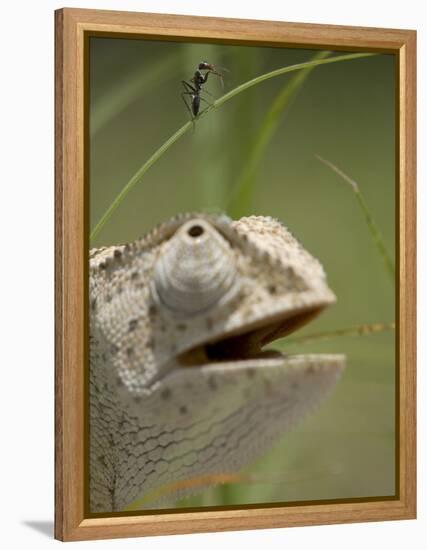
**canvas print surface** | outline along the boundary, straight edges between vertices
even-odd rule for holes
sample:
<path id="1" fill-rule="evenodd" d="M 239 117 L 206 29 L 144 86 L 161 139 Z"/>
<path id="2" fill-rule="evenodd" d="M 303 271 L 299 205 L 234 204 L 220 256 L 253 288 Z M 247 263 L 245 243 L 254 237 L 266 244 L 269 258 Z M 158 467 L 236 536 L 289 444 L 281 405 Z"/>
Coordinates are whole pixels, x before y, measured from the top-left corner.
<path id="1" fill-rule="evenodd" d="M 396 495 L 395 216 L 396 177 L 395 98 L 396 65 L 394 55 L 257 46 L 91 36 L 89 46 L 88 130 L 89 146 L 89 337 L 87 451 L 89 513 L 94 515 L 151 511 L 381 498 Z"/>

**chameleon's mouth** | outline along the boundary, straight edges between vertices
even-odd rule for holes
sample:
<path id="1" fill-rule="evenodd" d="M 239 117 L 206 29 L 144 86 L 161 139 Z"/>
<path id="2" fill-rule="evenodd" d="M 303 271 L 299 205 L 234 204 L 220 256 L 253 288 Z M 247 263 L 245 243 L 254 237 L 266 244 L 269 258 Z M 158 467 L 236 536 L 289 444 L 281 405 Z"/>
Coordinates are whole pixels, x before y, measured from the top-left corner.
<path id="1" fill-rule="evenodd" d="M 234 333 L 220 339 L 202 344 L 185 352 L 178 357 L 178 362 L 183 366 L 192 366 L 205 365 L 210 363 L 244 361 L 254 359 L 280 357 L 281 353 L 274 350 L 263 350 L 263 347 L 278 339 L 282 338 L 298 329 L 309 322 L 323 310 L 325 306 L 318 306 L 299 311 L 292 315 L 288 313 L 284 316 L 269 318 L 247 326 Z"/>

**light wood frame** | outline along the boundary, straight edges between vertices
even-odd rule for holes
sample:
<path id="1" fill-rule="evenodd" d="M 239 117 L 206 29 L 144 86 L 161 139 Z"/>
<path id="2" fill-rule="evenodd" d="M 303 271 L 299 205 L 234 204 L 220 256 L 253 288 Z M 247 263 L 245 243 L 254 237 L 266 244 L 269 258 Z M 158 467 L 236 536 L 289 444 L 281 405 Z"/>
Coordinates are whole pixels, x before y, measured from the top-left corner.
<path id="1" fill-rule="evenodd" d="M 416 251 L 416 31 L 301 24 L 77 9 L 66 8 L 55 12 L 56 46 L 55 58 L 56 80 L 55 158 L 56 200 L 56 356 L 55 393 L 56 397 L 55 448 L 55 537 L 64 541 L 214 531 L 416 518 Z M 86 480 L 84 468 L 85 388 L 84 370 L 87 354 L 85 303 L 86 254 L 87 248 L 85 226 L 87 204 L 85 182 L 84 80 L 85 76 L 85 39 L 89 32 L 116 32 L 125 36 L 169 37 L 173 39 L 199 39 L 342 50 L 386 51 L 396 55 L 398 71 L 397 86 L 397 200 L 396 233 L 398 256 L 398 312 L 397 439 L 398 494 L 394 500 L 373 501 L 361 499 L 350 502 L 231 510 L 205 511 L 97 518 L 86 518 L 84 512 L 84 489 Z"/>

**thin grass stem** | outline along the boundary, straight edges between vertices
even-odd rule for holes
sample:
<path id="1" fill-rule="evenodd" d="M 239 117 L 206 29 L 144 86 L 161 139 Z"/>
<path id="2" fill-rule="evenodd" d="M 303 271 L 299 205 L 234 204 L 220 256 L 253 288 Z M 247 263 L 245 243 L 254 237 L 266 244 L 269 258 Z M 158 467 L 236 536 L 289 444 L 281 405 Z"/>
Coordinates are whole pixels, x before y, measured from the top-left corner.
<path id="1" fill-rule="evenodd" d="M 383 261 L 385 267 L 394 282 L 395 278 L 395 268 L 392 260 L 388 253 L 380 232 L 374 221 L 358 184 L 339 168 L 331 162 L 316 154 L 316 158 L 336 173 L 350 185 L 356 197 L 363 214 L 373 241 Z"/>
<path id="2" fill-rule="evenodd" d="M 227 486 L 231 488 L 237 484 L 243 484 L 254 485 L 258 484 L 269 485 L 273 485 L 309 481 L 323 475 L 340 475 L 339 468 L 331 469 L 320 468 L 315 470 L 309 475 L 301 475 L 298 470 L 284 472 L 280 471 L 268 472 L 268 475 L 262 473 L 258 474 L 249 472 L 227 472 L 215 474 L 207 474 L 166 484 L 142 497 L 137 499 L 127 506 L 123 511 L 137 511 L 142 509 L 158 499 L 170 495 L 179 490 L 198 490 L 205 489 L 216 486 L 222 487 Z M 179 504 L 174 507 L 183 507 Z M 187 498 L 183 496 L 183 501 Z"/>
<path id="3" fill-rule="evenodd" d="M 266 73 L 244 83 L 225 94 L 214 102 L 212 105 L 199 114 L 199 119 L 221 106 L 232 98 L 250 88 L 272 78 L 291 72 L 316 66 L 366 57 L 376 55 L 375 53 L 356 53 L 301 63 L 285 67 Z M 90 240 L 96 239 L 95 238 L 110 218 L 112 214 L 134 186 L 157 160 L 180 138 L 192 127 L 192 122 L 189 121 L 178 130 L 158 149 L 153 154 L 137 171 L 116 197 L 95 226 L 90 235 Z"/>
<path id="4" fill-rule="evenodd" d="M 314 341 L 334 339 L 338 337 L 349 336 L 360 336 L 391 331 L 395 331 L 395 323 L 393 322 L 386 323 L 364 324 L 352 327 L 331 331 L 327 331 L 289 338 L 287 337 L 279 342 L 275 342 L 275 347 L 288 346 L 296 344 L 300 345 L 310 343 Z"/>

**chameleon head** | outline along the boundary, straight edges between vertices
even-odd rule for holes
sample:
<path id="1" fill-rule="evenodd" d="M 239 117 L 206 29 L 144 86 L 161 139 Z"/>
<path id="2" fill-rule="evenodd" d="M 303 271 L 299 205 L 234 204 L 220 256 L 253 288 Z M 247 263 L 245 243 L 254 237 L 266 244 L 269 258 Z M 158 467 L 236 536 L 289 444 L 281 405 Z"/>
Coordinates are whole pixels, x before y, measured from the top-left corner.
<path id="1" fill-rule="evenodd" d="M 169 482 L 168 472 L 178 479 L 239 469 L 330 393 L 346 362 L 342 355 L 304 355 L 286 356 L 265 346 L 303 326 L 336 300 L 329 287 L 321 264 L 305 250 L 283 225 L 269 217 L 247 217 L 235 222 L 224 216 L 210 216 L 198 214 L 175 219 L 160 227 L 145 238 L 130 245 L 99 252 L 92 262 L 91 295 L 97 298 L 98 306 L 91 319 L 91 332 L 107 356 L 105 373 L 121 404 L 131 409 L 131 414 L 148 425 L 156 425 L 168 446 L 163 458 L 174 466 L 152 480 L 152 487 Z M 128 498 L 136 498 L 143 488 L 139 485 Z M 179 432 L 183 437 L 169 445 L 169 440 Z M 144 479 L 144 492 L 150 489 L 149 481 Z"/>
<path id="2" fill-rule="evenodd" d="M 335 302 L 335 296 L 328 287 L 322 266 L 296 240 L 280 223 L 270 218 L 253 217 L 234 222 L 225 217 L 195 217 L 186 221 L 157 249 L 150 285 L 150 324 L 154 342 L 160 342 L 155 347 L 155 362 L 164 373 L 179 366 L 201 365 L 216 360 L 234 361 L 262 356 L 262 346 L 295 330 L 309 321 L 328 305 Z"/>

